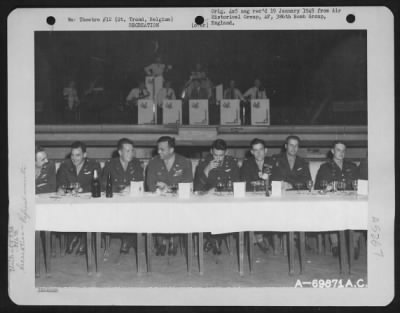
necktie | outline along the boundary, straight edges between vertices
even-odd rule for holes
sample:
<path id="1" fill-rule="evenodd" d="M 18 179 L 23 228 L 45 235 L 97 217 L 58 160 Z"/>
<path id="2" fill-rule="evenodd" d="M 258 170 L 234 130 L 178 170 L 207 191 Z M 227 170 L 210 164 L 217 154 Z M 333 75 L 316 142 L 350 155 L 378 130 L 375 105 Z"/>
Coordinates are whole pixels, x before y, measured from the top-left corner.
<path id="1" fill-rule="evenodd" d="M 259 91 L 257 87 L 256 90 L 256 99 L 259 99 L 259 92 L 257 91 Z"/>
<path id="2" fill-rule="evenodd" d="M 231 99 L 234 99 L 234 90 L 232 87 L 231 92 Z"/>

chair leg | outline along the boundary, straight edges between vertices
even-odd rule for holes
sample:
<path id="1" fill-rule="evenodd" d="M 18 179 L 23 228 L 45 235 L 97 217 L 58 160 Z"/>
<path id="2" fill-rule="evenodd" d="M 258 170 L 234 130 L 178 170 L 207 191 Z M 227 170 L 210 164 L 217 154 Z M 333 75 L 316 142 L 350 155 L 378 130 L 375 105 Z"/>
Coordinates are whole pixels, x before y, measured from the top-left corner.
<path id="1" fill-rule="evenodd" d="M 366 255 L 367 248 L 366 241 L 365 231 L 361 231 L 359 243 L 360 251 L 360 255 Z"/>
<path id="2" fill-rule="evenodd" d="M 354 232 L 353 230 L 349 230 L 348 233 L 348 258 L 349 270 L 349 274 L 351 274 L 351 271 L 354 258 L 354 241 L 353 243 Z"/>
<path id="3" fill-rule="evenodd" d="M 198 234 L 198 249 L 199 265 L 199 269 L 200 275 L 203 275 L 204 271 L 204 258 L 203 241 L 203 234 L 202 232 Z"/>
<path id="4" fill-rule="evenodd" d="M 244 262 L 244 232 L 239 232 L 239 272 L 240 276 L 243 276 L 244 274 L 243 266 Z"/>
<path id="5" fill-rule="evenodd" d="M 99 272 L 101 271 L 101 264 L 102 260 L 101 255 L 101 238 L 102 233 L 100 232 L 96 232 L 95 235 L 96 236 L 95 241 L 95 251 L 96 267 L 96 271 Z"/>
<path id="6" fill-rule="evenodd" d="M 51 255 L 52 257 L 56 257 L 56 234 L 55 232 L 51 232 Z"/>
<path id="7" fill-rule="evenodd" d="M 178 235 L 179 241 L 179 247 L 180 255 L 183 255 L 184 246 L 183 242 L 183 238 L 185 238 L 181 235 Z"/>
<path id="8" fill-rule="evenodd" d="M 299 232 L 299 251 L 300 269 L 300 274 L 304 272 L 305 266 L 305 232 Z"/>
<path id="9" fill-rule="evenodd" d="M 198 236 L 200 235 L 196 234 L 193 233 L 193 242 L 194 250 L 193 248 L 194 252 L 193 250 L 194 256 L 196 256 L 197 258 L 198 254 L 198 248 L 199 250 L 198 244 L 199 240 Z"/>
<path id="10" fill-rule="evenodd" d="M 188 233 L 187 236 L 187 269 L 189 276 L 191 273 L 192 266 L 193 252 L 193 240 L 192 233 Z"/>
<path id="11" fill-rule="evenodd" d="M 318 251 L 318 255 L 322 255 L 323 247 L 323 240 L 322 233 L 318 233 L 317 238 Z"/>
<path id="12" fill-rule="evenodd" d="M 152 265 L 151 256 L 152 250 L 151 252 L 152 235 L 151 233 L 147 233 L 146 238 L 146 247 L 147 265 L 147 271 L 150 272 L 152 271 Z"/>
<path id="13" fill-rule="evenodd" d="M 145 253 L 144 240 L 142 234 L 143 233 L 138 233 L 137 236 L 137 248 L 136 253 L 137 267 L 137 271 L 138 275 L 139 275 L 147 271 L 147 268 L 145 267 L 146 257 Z"/>
<path id="14" fill-rule="evenodd" d="M 287 245 L 288 241 L 288 237 L 286 233 L 285 232 L 282 236 L 283 252 L 284 256 L 288 256 L 288 247 Z"/>
<path id="15" fill-rule="evenodd" d="M 45 231 L 45 247 L 44 251 L 45 259 L 46 271 L 46 275 L 49 276 L 51 275 L 51 260 L 50 256 L 51 242 L 50 244 L 51 238 L 51 232 L 49 231 Z"/>
<path id="16" fill-rule="evenodd" d="M 87 264 L 87 269 L 89 274 L 93 273 L 92 272 L 92 259 L 93 261 L 92 253 L 92 234 L 91 232 L 87 232 L 86 235 L 86 246 Z"/>
<path id="17" fill-rule="evenodd" d="M 327 231 L 324 235 L 324 240 L 325 248 L 324 253 L 325 255 L 329 255 L 330 253 L 331 247 L 330 243 L 329 234 Z"/>
<path id="18" fill-rule="evenodd" d="M 40 277 L 40 262 L 41 244 L 41 232 L 39 231 L 35 231 L 35 275 L 36 277 Z"/>
<path id="19" fill-rule="evenodd" d="M 250 231 L 248 237 L 249 256 L 249 268 L 251 274 L 254 270 L 254 232 L 252 231 Z"/>
<path id="20" fill-rule="evenodd" d="M 60 233 L 60 245 L 61 253 L 60 251 L 61 256 L 65 256 L 66 244 L 66 237 L 65 239 L 66 235 L 64 233 Z"/>
<path id="21" fill-rule="evenodd" d="M 294 252 L 295 248 L 294 239 L 294 232 L 289 232 L 288 236 L 289 238 L 289 245 L 288 249 L 289 261 L 289 275 L 293 275 L 294 273 Z"/>
<path id="22" fill-rule="evenodd" d="M 346 248 L 345 235 L 344 231 L 339 231 L 339 251 L 340 272 L 341 274 L 344 273 L 345 262 L 346 256 Z"/>

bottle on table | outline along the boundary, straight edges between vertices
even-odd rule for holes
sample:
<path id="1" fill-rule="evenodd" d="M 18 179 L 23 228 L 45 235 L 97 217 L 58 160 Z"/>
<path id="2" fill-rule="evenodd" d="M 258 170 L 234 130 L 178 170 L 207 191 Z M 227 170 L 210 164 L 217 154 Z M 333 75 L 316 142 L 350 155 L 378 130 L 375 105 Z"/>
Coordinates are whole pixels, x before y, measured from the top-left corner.
<path id="1" fill-rule="evenodd" d="M 106 185 L 106 189 L 105 194 L 106 192 L 106 197 L 109 198 L 113 197 L 113 189 L 111 173 L 109 173 L 107 179 Z"/>
<path id="2" fill-rule="evenodd" d="M 264 183 L 265 187 L 265 193 L 266 197 L 269 197 L 270 195 L 269 182 L 270 178 L 269 180 L 269 174 L 265 175 Z"/>
<path id="3" fill-rule="evenodd" d="M 230 176 L 229 176 L 227 181 L 226 190 L 229 193 L 233 193 L 233 184 Z"/>
<path id="4" fill-rule="evenodd" d="M 95 168 L 93 175 L 91 186 L 91 194 L 93 198 L 97 198 L 101 196 L 101 188 L 99 179 L 98 174 L 96 169 Z"/>

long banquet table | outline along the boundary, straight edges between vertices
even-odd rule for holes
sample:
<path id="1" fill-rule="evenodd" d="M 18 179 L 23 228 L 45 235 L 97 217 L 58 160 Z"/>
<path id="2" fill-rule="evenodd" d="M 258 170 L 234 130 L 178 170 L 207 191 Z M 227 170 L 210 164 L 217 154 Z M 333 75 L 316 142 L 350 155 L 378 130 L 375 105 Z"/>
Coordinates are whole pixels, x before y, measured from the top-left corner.
<path id="1" fill-rule="evenodd" d="M 352 192 L 331 193 L 323 194 L 316 191 L 285 191 L 281 197 L 266 197 L 261 193 L 247 193 L 245 198 L 235 198 L 231 195 L 219 195 L 215 194 L 193 195 L 188 199 L 182 199 L 172 195 L 163 196 L 158 194 L 146 193 L 138 197 L 127 195 L 115 194 L 113 198 L 93 198 L 88 194 L 61 197 L 54 194 L 44 194 L 36 196 L 36 231 L 45 231 L 48 239 L 50 231 L 65 232 L 86 232 L 91 241 L 91 232 L 96 233 L 96 260 L 99 267 L 100 233 L 124 233 L 128 232 L 141 234 L 164 233 L 185 233 L 190 235 L 188 251 L 192 251 L 191 233 L 199 233 L 199 253 L 200 273 L 203 272 L 202 234 L 206 232 L 217 233 L 239 232 L 239 271 L 243 275 L 243 232 L 248 232 L 252 236 L 254 231 L 266 231 L 289 232 L 289 243 L 293 241 L 293 232 L 300 232 L 300 240 L 304 240 L 304 232 L 339 231 L 340 236 L 344 238 L 344 230 L 366 230 L 368 222 L 368 198 Z M 150 254 L 150 240 L 147 240 L 146 254 Z M 191 267 L 192 253 L 188 253 L 189 271 Z M 293 270 L 293 254 L 289 265 L 291 273 Z M 138 242 L 138 256 L 144 247 Z M 88 249 L 88 261 L 91 262 L 91 249 Z M 289 253 L 293 253 L 294 246 L 289 247 Z M 49 263 L 48 252 L 45 260 Z M 139 263 L 143 258 L 137 257 Z M 147 270 L 152 269 L 148 263 Z M 147 262 L 150 263 L 148 255 Z"/>

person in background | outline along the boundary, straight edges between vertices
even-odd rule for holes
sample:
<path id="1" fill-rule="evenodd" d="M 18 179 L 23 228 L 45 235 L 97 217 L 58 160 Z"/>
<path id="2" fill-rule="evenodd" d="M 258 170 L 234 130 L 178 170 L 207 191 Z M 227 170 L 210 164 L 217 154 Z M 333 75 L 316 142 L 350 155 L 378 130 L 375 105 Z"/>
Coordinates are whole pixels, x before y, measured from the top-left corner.
<path id="1" fill-rule="evenodd" d="M 134 157 L 135 152 L 134 149 L 134 144 L 130 139 L 122 138 L 117 142 L 117 149 L 119 157 L 113 158 L 105 163 L 101 177 L 102 189 L 105 190 L 107 182 L 108 176 L 111 176 L 113 192 L 125 192 L 129 191 L 131 181 L 144 181 L 144 171 L 140 161 Z M 120 252 L 126 254 L 129 252 L 130 247 L 135 247 L 135 241 L 132 235 L 123 233 L 122 236 Z M 105 255 L 109 253 L 105 251 Z"/>
<path id="2" fill-rule="evenodd" d="M 368 180 L 368 155 L 367 157 L 361 160 L 359 165 L 358 168 L 358 173 L 357 175 L 358 179 L 363 180 Z"/>
<path id="3" fill-rule="evenodd" d="M 284 189 L 307 189 L 307 181 L 311 180 L 311 176 L 308 162 L 304 159 L 297 155 L 300 143 L 300 138 L 297 136 L 291 135 L 286 138 L 284 148 L 285 146 L 285 151 L 278 155 L 273 156 L 275 162 L 274 166 L 272 170 L 271 179 L 273 181 L 284 181 Z"/>
<path id="4" fill-rule="evenodd" d="M 235 87 L 235 82 L 234 80 L 230 80 L 229 83 L 229 88 L 225 89 L 224 94 L 224 99 L 235 99 L 244 100 L 242 93 L 241 94 L 240 90 Z"/>
<path id="5" fill-rule="evenodd" d="M 189 183 L 193 182 L 193 178 L 192 165 L 191 161 L 180 155 L 175 152 L 175 139 L 169 136 L 162 136 L 157 141 L 157 145 L 158 155 L 150 160 L 146 169 L 146 186 L 148 191 L 153 192 L 157 191 L 161 193 L 170 192 L 175 188 L 176 189 L 179 183 Z M 156 255 L 164 255 L 167 249 L 167 245 L 169 245 L 168 254 L 176 255 L 177 251 L 177 245 L 178 241 L 177 236 L 172 236 L 157 235 L 156 238 L 157 243 L 156 248 Z"/>
<path id="6" fill-rule="evenodd" d="M 272 158 L 267 156 L 267 149 L 264 140 L 256 138 L 251 141 L 250 146 L 251 150 L 250 150 L 252 157 L 244 159 L 242 166 L 240 169 L 240 180 L 246 182 L 246 191 L 253 191 L 255 187 L 252 184 L 263 182 L 265 186 L 265 175 L 270 176 L 273 166 L 274 162 Z M 270 246 L 268 239 L 264 235 L 263 233 L 256 233 L 255 235 L 256 243 L 262 252 L 266 253 Z"/>
<path id="7" fill-rule="evenodd" d="M 340 182 L 343 190 L 353 190 L 352 182 L 357 179 L 358 170 L 356 164 L 346 159 L 345 160 L 346 144 L 342 141 L 336 141 L 332 144 L 332 148 L 329 152 L 329 160 L 321 165 L 317 173 L 314 189 L 319 190 L 323 189 L 327 191 L 333 190 L 335 188 L 333 183 L 337 182 L 336 187 Z M 332 253 L 335 258 L 338 254 L 338 236 L 336 232 L 330 233 L 330 237 Z M 355 258 L 357 259 L 359 255 L 359 247 L 358 242 L 360 233 L 354 231 L 354 240 Z"/>
<path id="8" fill-rule="evenodd" d="M 165 72 L 172 69 L 172 67 L 171 65 L 167 65 L 162 62 L 162 58 L 159 56 L 158 55 L 155 59 L 154 63 L 151 64 L 145 67 L 144 70 L 146 74 L 146 75 L 155 77 L 160 76 L 164 77 L 163 76 Z"/>
<path id="9" fill-rule="evenodd" d="M 209 192 L 221 187 L 218 186 L 229 186 L 230 183 L 233 187 L 233 182 L 240 182 L 240 170 L 236 159 L 231 156 L 227 155 L 227 145 L 225 141 L 221 139 L 217 139 L 212 144 L 209 155 L 205 158 L 200 160 L 195 173 L 194 186 L 194 190 L 200 192 Z M 221 254 L 221 250 L 220 248 L 223 236 L 218 235 L 213 237 L 209 235 L 204 246 L 204 250 L 207 252 L 212 249 L 214 254 Z"/>
<path id="10" fill-rule="evenodd" d="M 54 162 L 50 162 L 47 157 L 47 154 L 43 147 L 36 145 L 35 150 L 35 192 L 36 194 L 56 192 L 56 171 Z"/>
<path id="11" fill-rule="evenodd" d="M 157 108 L 157 114 L 158 124 L 162 124 L 162 118 L 163 110 L 162 106 L 164 100 L 175 100 L 176 96 L 174 91 L 171 87 L 171 85 L 170 81 L 166 80 L 164 82 L 164 87 L 160 89 L 156 96 Z"/>
<path id="12" fill-rule="evenodd" d="M 146 89 L 144 81 L 140 81 L 137 88 L 134 88 L 131 90 L 126 98 L 126 102 L 125 104 L 128 108 L 128 112 L 132 113 L 132 118 L 133 124 L 137 124 L 138 122 L 138 100 L 143 99 L 148 99 L 150 95 L 150 92 Z"/>
<path id="13" fill-rule="evenodd" d="M 70 82 L 69 80 L 68 86 L 63 89 L 63 94 L 65 106 L 65 116 L 67 121 L 70 122 L 75 122 L 79 120 L 79 109 L 80 101 L 79 99 L 75 81 L 71 80 Z"/>
<path id="14" fill-rule="evenodd" d="M 243 97 L 251 100 L 254 99 L 266 99 L 267 97 L 267 95 L 264 87 L 261 86 L 261 82 L 259 79 L 255 79 L 254 84 L 254 86 L 250 88 L 244 93 Z"/>
<path id="15" fill-rule="evenodd" d="M 86 145 L 82 142 L 76 141 L 71 144 L 71 149 L 70 158 L 62 162 L 57 172 L 56 178 L 57 192 L 60 194 L 64 194 L 67 188 L 71 186 L 79 192 L 91 192 L 91 184 L 95 169 L 97 172 L 99 178 L 101 173 L 101 168 L 98 162 L 87 158 Z M 74 251 L 75 247 L 80 243 L 79 247 L 76 253 L 81 255 L 85 253 L 86 248 L 85 241 L 82 234 L 76 234 L 68 245 L 66 253 L 70 254 Z"/>

